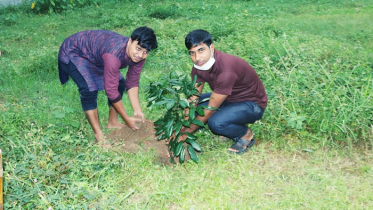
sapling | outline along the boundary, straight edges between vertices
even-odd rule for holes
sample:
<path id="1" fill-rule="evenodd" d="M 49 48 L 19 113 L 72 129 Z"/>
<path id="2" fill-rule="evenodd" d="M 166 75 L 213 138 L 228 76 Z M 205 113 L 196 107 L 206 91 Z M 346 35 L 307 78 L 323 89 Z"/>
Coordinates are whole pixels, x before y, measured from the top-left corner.
<path id="1" fill-rule="evenodd" d="M 204 109 L 209 109 L 214 110 L 215 108 L 204 106 L 197 106 L 196 101 L 187 100 L 192 96 L 196 95 L 199 96 L 198 90 L 195 87 L 197 76 L 191 82 L 186 76 L 182 76 L 172 71 L 169 75 L 165 75 L 159 80 L 150 83 L 146 91 L 147 92 L 148 106 L 150 109 L 154 106 L 162 106 L 166 108 L 166 113 L 154 122 L 156 134 L 158 140 L 166 140 L 168 148 L 171 158 L 171 162 L 174 162 L 175 158 L 178 158 L 179 163 L 183 163 L 187 154 L 194 162 L 198 163 L 197 152 L 201 152 L 202 150 L 200 146 L 196 141 L 197 137 L 191 133 L 185 132 L 181 132 L 183 126 L 189 128 L 191 123 L 202 127 L 205 125 L 200 120 L 196 119 L 196 114 L 204 116 Z M 184 135 L 186 135 L 185 141 L 179 138 Z M 186 117 L 185 110 L 189 110 Z"/>

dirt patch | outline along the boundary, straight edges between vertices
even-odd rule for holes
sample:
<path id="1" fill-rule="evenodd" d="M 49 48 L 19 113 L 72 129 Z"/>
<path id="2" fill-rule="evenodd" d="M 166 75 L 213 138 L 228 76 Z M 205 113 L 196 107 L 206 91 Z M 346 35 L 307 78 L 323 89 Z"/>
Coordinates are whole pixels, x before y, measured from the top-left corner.
<path id="1" fill-rule="evenodd" d="M 150 150 L 154 149 L 157 156 L 156 163 L 164 165 L 171 165 L 169 159 L 167 150 L 167 146 L 165 145 L 165 141 L 158 141 L 155 136 L 154 124 L 151 120 L 146 120 L 145 123 L 141 123 L 137 126 L 141 129 L 134 131 L 126 126 L 120 129 L 114 129 L 107 137 L 112 143 L 114 149 L 118 149 L 124 152 L 135 153 L 139 151 Z"/>

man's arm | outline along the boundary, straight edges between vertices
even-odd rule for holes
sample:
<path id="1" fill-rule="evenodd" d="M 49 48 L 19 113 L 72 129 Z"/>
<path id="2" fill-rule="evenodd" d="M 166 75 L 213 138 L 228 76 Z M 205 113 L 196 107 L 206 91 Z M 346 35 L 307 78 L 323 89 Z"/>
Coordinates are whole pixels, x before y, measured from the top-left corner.
<path id="1" fill-rule="evenodd" d="M 122 102 L 122 98 L 118 90 L 118 85 L 120 84 L 116 81 L 119 81 L 120 70 L 119 69 L 121 64 L 119 59 L 115 56 L 109 53 L 104 53 L 106 54 L 103 54 L 102 58 L 104 62 L 104 81 L 105 91 L 110 101 L 113 105 L 114 108 L 117 112 L 122 118 L 128 126 L 129 127 L 134 130 L 138 130 L 139 129 L 135 124 L 138 120 L 134 118 L 128 116 Z"/>
<path id="2" fill-rule="evenodd" d="M 220 106 L 228 96 L 229 95 L 216 94 L 218 93 L 213 92 L 210 97 L 209 103 L 208 106 L 210 107 L 219 108 Z M 212 110 L 204 109 L 204 114 L 206 115 L 202 116 L 198 115 L 196 118 L 196 119 L 201 121 L 204 123 L 206 123 L 209 118 L 216 110 Z M 184 128 L 182 132 L 187 132 L 192 133 L 200 126 L 194 125 L 196 124 L 190 124 L 190 128 Z"/>
<path id="3" fill-rule="evenodd" d="M 141 109 L 141 108 L 139 100 L 139 89 L 138 87 L 135 87 L 131 88 L 127 91 L 130 102 L 134 112 L 134 116 L 139 117 L 140 117 L 143 122 L 145 121 L 145 117 Z"/>
<path id="4" fill-rule="evenodd" d="M 145 121 L 145 117 L 143 113 L 140 105 L 139 96 L 139 85 L 140 75 L 145 62 L 145 60 L 141 61 L 135 65 L 131 66 L 128 67 L 128 70 L 126 76 L 126 87 L 128 96 L 132 107 L 134 112 L 134 116 L 139 117 L 140 117 L 143 122 Z"/>
<path id="5" fill-rule="evenodd" d="M 117 101 L 119 102 L 112 103 L 115 109 L 125 122 L 128 127 L 129 127 L 133 130 L 138 130 L 139 128 L 137 127 L 136 123 L 138 120 L 138 119 L 131 117 L 128 116 L 125 110 L 123 105 L 122 100 Z"/>

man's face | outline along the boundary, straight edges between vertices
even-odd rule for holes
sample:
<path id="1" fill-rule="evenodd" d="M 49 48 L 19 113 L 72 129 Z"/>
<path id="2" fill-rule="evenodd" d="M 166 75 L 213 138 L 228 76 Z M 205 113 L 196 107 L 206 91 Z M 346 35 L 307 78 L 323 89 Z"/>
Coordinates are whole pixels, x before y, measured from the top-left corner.
<path id="1" fill-rule="evenodd" d="M 211 43 L 210 48 L 204 43 L 201 42 L 200 44 L 196 46 L 189 49 L 189 54 L 193 63 L 199 66 L 204 66 L 202 65 L 206 64 L 213 54 L 214 50 L 214 45 L 212 44 Z M 210 49 L 211 47 L 211 51 Z"/>
<path id="2" fill-rule="evenodd" d="M 126 52 L 129 57 L 133 62 L 137 63 L 143 60 L 148 56 L 149 52 L 149 51 L 144 48 L 142 48 L 139 44 L 137 40 L 136 40 L 132 42 L 131 38 L 130 38 L 127 44 Z"/>

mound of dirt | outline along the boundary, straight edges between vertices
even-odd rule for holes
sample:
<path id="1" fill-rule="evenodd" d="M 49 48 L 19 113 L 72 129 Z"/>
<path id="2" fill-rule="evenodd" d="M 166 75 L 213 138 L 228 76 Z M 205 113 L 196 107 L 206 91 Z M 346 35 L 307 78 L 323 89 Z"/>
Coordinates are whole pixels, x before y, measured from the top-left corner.
<path id="1" fill-rule="evenodd" d="M 155 161 L 160 164 L 167 165 L 171 165 L 168 155 L 167 147 L 164 141 L 159 141 L 156 139 L 154 125 L 152 121 L 147 120 L 143 123 L 138 123 L 139 130 L 135 131 L 126 126 L 120 129 L 114 129 L 107 137 L 112 143 L 114 148 L 118 148 L 124 152 L 135 153 L 139 151 L 149 150 L 154 149 L 157 155 L 157 160 Z"/>

